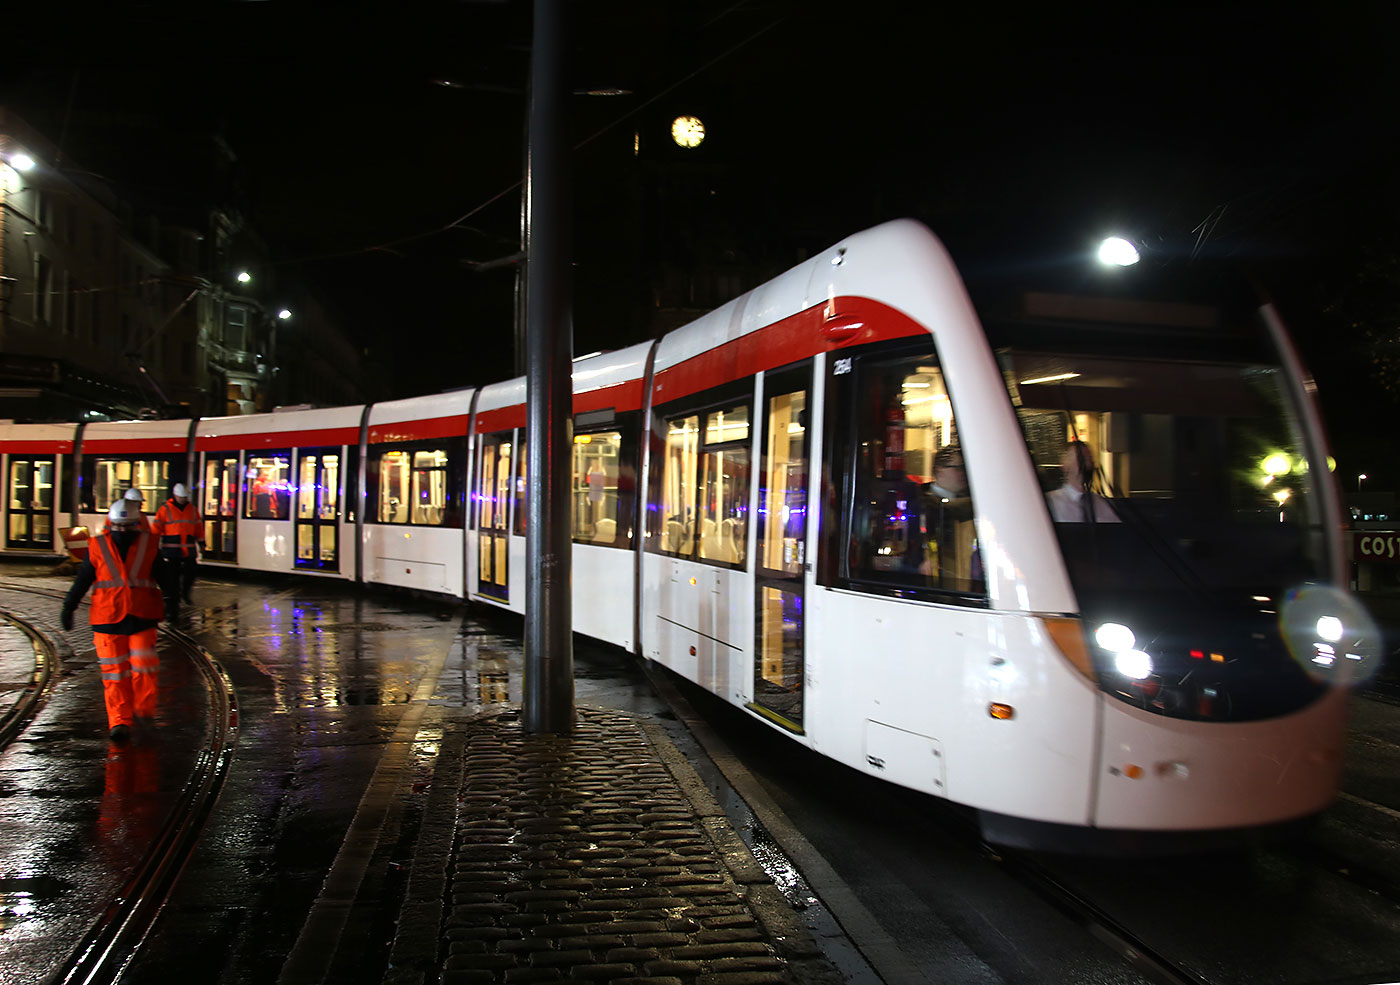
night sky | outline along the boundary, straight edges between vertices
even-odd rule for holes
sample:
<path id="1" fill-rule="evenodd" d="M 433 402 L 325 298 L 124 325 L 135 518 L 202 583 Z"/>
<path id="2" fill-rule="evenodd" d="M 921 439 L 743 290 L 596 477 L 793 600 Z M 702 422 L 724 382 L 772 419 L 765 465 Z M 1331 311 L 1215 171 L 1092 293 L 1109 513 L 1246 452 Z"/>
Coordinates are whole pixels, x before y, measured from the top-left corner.
<path id="1" fill-rule="evenodd" d="M 1377 364 L 1374 325 L 1400 325 L 1393 100 L 1399 90 L 1389 47 L 1400 24 L 1391 3 L 1296 10 L 1277 4 L 1024 10 L 999 4 L 964 10 L 938 3 L 653 1 L 577 4 L 573 89 L 624 88 L 627 96 L 577 96 L 570 104 L 577 204 L 575 351 L 637 342 L 635 260 L 651 240 L 702 222 L 776 270 L 857 230 L 902 215 L 926 221 L 970 274 L 1070 262 L 1106 232 L 1121 231 L 1147 244 L 1149 264 L 1225 258 L 1267 273 L 1319 379 L 1343 469 L 1387 473 L 1392 444 L 1373 423 L 1395 411 L 1400 369 Z M 394 396 L 421 393 L 508 376 L 512 278 L 507 270 L 473 273 L 466 262 L 494 260 L 517 250 L 530 18 L 528 1 L 445 4 L 128 5 L 99 14 L 54 3 L 6 13 L 0 99 L 63 144 L 72 161 L 155 203 L 181 190 L 180 154 L 155 153 L 185 135 L 220 134 L 236 154 L 250 216 L 268 245 L 277 285 L 310 287 L 356 341 L 394 370 Z M 696 152 L 670 146 L 666 128 L 679 111 L 701 116 L 709 136 Z M 669 191 L 637 205 L 638 180 Z"/>

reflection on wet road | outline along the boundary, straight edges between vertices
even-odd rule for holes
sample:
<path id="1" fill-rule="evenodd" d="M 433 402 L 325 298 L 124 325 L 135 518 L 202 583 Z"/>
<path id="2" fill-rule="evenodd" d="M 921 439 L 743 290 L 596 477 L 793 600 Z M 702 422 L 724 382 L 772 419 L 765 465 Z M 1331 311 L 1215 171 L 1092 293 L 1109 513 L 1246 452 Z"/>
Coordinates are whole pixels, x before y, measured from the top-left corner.
<path id="1" fill-rule="evenodd" d="M 171 803 L 190 776 L 197 751 L 202 748 L 209 715 L 202 684 L 182 659 L 164 659 L 160 672 L 156 722 L 137 728 L 131 743 L 120 748 L 109 743 L 97 662 L 90 632 L 81 626 L 65 636 L 58 628 L 59 600 L 0 588 L 0 605 L 29 615 L 63 645 L 50 696 L 36 716 L 0 755 L 0 976 L 7 983 L 40 982 L 59 966 L 126 882 L 167 817 Z M 34 579 L 37 588 L 66 588 L 67 579 Z"/>
<path id="2" fill-rule="evenodd" d="M 372 795 L 377 772 L 393 762 L 410 790 L 372 816 L 385 856 L 351 861 L 362 899 L 381 899 L 380 912 L 357 912 L 331 931 L 341 939 L 340 977 L 383 965 L 404 870 L 393 846 L 409 851 L 447 722 L 521 699 L 523 663 L 517 622 L 456 603 L 389 594 L 371 598 L 339 583 L 299 582 L 289 587 L 205 581 L 197 586 L 186 628 L 222 662 L 238 693 L 241 719 L 238 751 L 222 800 L 154 938 L 133 968 L 133 974 L 203 980 L 214 952 L 226 958 L 219 981 L 261 983 L 278 978 L 299 940 L 327 932 L 317 919 L 317 901 L 348 864 L 341 848 Z M 575 650 L 576 701 L 652 715 L 664 710 L 632 657 L 579 642 Z"/>

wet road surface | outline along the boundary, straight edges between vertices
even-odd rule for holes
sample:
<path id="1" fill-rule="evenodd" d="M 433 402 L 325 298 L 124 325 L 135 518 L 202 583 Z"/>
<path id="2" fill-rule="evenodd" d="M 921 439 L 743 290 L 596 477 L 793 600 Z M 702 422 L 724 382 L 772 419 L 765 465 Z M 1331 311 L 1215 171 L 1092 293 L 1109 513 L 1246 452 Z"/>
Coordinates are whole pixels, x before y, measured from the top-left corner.
<path id="1" fill-rule="evenodd" d="M 1051 874 L 1161 950 L 1192 981 L 1255 985 L 1320 985 L 1400 982 L 1400 707 L 1360 697 L 1354 701 L 1342 796 L 1299 850 L 1271 848 L 1154 859 L 1098 859 L 1042 854 L 1033 858 Z M 991 853 L 960 832 L 958 815 L 930 797 L 895 788 L 795 748 L 746 716 L 686 683 L 680 686 L 686 698 L 740 759 L 767 799 L 831 867 L 857 915 L 868 914 L 912 964 L 904 981 L 1035 984 L 1048 981 L 1126 983 L 1152 981 L 1115 958 L 1073 919 L 1023 886 Z"/>
<path id="2" fill-rule="evenodd" d="M 235 761 L 217 809 L 150 942 L 129 974 L 208 980 L 212 956 L 217 956 L 220 982 L 275 981 L 301 935 L 386 750 L 403 743 L 425 800 L 445 719 L 521 700 L 518 624 L 484 622 L 460 603 L 391 595 L 371 599 L 338 582 L 290 579 L 270 584 L 216 577 L 207 569 L 180 624 L 219 659 L 237 691 L 241 721 Z M 199 681 L 181 661 L 163 658 L 158 719 L 126 748 L 108 744 L 90 632 L 80 625 L 68 635 L 57 629 L 59 601 L 0 591 L 0 605 L 34 613 L 71 648 L 52 699 L 0 762 L 0 944 L 6 953 L 6 982 L 40 981 L 62 958 L 138 860 L 190 770 L 209 712 Z M 357 917 L 366 961 L 382 970 L 391 941 L 397 901 L 419 814 L 411 799 L 390 809 L 375 836 L 400 854 L 363 864 L 361 896 L 384 901 L 377 918 Z M 665 713 L 636 664 L 624 654 L 576 649 L 576 702 L 649 715 Z M 63 591 L 69 579 L 42 577 L 8 566 L 0 574 L 10 583 Z M 405 714 L 415 695 L 426 707 L 406 735 Z"/>
<path id="3" fill-rule="evenodd" d="M 190 776 L 197 751 L 203 745 L 209 717 L 204 685 L 186 660 L 166 660 L 159 677 L 158 714 L 153 726 L 137 729 L 132 742 L 122 746 L 110 744 L 91 632 L 81 627 L 70 633 L 60 654 L 58 680 L 37 716 L 0 755 L 0 946 L 5 954 L 5 982 L 36 982 L 61 963 L 113 897 L 118 894 L 164 822 L 175 796 Z M 52 637 L 65 637 L 58 627 L 58 601 L 0 589 L 0 607 L 46 616 Z"/>

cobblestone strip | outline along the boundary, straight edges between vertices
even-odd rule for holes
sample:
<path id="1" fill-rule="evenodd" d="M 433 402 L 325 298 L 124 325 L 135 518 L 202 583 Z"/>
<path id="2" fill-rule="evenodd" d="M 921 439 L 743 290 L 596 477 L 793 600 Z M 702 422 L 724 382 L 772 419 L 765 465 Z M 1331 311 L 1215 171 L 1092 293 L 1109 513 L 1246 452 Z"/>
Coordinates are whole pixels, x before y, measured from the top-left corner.
<path id="1" fill-rule="evenodd" d="M 750 856 L 687 763 L 662 732 L 619 712 L 581 708 L 572 736 L 524 735 L 516 715 L 478 719 L 468 724 L 451 877 L 443 923 L 446 952 L 440 980 L 446 985 L 506 982 L 603 981 L 621 985 L 768 985 L 840 981 Z"/>

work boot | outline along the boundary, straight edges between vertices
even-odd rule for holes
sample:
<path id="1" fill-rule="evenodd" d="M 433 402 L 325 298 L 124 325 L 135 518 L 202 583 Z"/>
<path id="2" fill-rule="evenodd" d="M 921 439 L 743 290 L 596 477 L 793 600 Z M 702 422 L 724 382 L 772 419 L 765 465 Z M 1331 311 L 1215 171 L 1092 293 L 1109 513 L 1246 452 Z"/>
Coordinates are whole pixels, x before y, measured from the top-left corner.
<path id="1" fill-rule="evenodd" d="M 119 724 L 112 727 L 109 734 L 110 740 L 115 743 L 121 744 L 127 742 L 130 737 L 130 727 L 125 724 Z"/>

